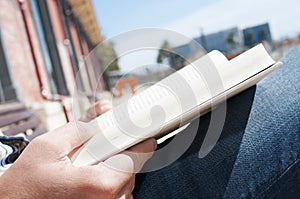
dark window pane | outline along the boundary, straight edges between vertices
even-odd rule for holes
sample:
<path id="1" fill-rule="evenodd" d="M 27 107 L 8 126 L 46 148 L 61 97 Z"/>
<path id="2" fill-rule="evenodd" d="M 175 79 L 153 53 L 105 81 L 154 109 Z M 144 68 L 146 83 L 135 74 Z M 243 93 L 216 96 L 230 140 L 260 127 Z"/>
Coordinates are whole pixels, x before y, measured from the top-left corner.
<path id="1" fill-rule="evenodd" d="M 36 26 L 39 37 L 40 42 L 43 53 L 45 64 L 47 68 L 48 74 L 50 78 L 50 83 L 52 92 L 63 95 L 70 95 L 67 88 L 60 58 L 56 44 L 56 39 L 54 34 L 49 12 L 46 0 L 30 0 L 33 16 Z"/>
<path id="2" fill-rule="evenodd" d="M 8 65 L 4 50 L 5 50 L 2 40 L 1 33 L 1 28 L 0 31 L 0 102 L 4 102 L 12 100 L 16 100 L 17 98 L 16 92 L 12 82 L 8 67 Z"/>

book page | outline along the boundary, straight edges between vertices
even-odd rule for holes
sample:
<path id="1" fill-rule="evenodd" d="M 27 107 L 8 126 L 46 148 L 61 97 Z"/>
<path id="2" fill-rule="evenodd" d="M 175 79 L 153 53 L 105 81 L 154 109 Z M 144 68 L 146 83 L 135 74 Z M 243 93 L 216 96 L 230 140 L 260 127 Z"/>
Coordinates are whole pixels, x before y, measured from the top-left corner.
<path id="1" fill-rule="evenodd" d="M 228 89 L 235 85 L 237 82 L 241 82 L 246 79 L 253 75 L 258 73 L 263 70 L 275 63 L 275 62 L 270 56 L 265 49 L 262 44 L 260 44 L 236 57 L 228 62 L 229 66 L 227 65 L 220 65 L 219 70 L 222 75 L 222 81 L 224 82 L 224 86 L 227 90 Z"/>

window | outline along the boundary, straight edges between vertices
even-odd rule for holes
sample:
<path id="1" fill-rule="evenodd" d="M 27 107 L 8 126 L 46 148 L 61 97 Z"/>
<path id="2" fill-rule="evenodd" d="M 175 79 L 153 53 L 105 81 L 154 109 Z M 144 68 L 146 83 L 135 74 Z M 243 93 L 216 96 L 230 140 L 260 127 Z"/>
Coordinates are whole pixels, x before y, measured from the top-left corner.
<path id="1" fill-rule="evenodd" d="M 15 89 L 11 78 L 9 69 L 8 68 L 8 64 L 5 53 L 1 33 L 1 28 L 0 31 L 0 101 L 1 103 L 4 102 L 10 101 L 17 100 L 17 97 Z"/>
<path id="2" fill-rule="evenodd" d="M 80 90 L 80 91 L 84 92 L 85 90 L 82 78 L 80 74 L 78 74 L 78 73 L 80 69 L 79 62 L 77 54 L 74 43 L 74 39 L 71 31 L 70 26 L 72 26 L 73 20 L 73 16 L 70 5 L 69 5 L 68 1 L 62 0 L 58 1 L 57 0 L 57 4 L 60 9 L 62 21 L 64 28 L 65 33 L 68 39 L 69 45 L 70 45 L 69 48 L 72 61 L 73 70 L 75 71 L 77 80 L 77 85 Z"/>
<path id="3" fill-rule="evenodd" d="M 44 60 L 48 73 L 50 81 L 51 88 L 53 93 L 63 95 L 70 95 L 67 88 L 60 58 L 56 44 L 56 39 L 54 33 L 46 0 L 30 0 L 31 7 L 39 38 L 44 58 Z"/>

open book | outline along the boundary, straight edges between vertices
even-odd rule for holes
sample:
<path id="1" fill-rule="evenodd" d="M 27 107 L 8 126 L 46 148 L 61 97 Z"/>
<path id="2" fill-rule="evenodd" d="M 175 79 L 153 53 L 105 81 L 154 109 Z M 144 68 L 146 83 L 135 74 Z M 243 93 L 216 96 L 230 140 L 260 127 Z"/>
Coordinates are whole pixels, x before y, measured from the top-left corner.
<path id="1" fill-rule="evenodd" d="M 278 61 L 277 64 L 269 55 L 261 44 L 228 61 L 223 54 L 218 51 L 213 51 L 141 92 L 133 96 L 126 102 L 121 104 L 90 122 L 89 125 L 94 132 L 92 137 L 71 157 L 73 164 L 78 166 L 85 165 L 90 165 L 104 160 L 109 157 L 126 149 L 150 137 L 160 137 L 169 133 L 188 123 L 209 111 L 212 107 L 228 98 L 233 96 L 255 84 L 269 73 L 281 65 Z"/>

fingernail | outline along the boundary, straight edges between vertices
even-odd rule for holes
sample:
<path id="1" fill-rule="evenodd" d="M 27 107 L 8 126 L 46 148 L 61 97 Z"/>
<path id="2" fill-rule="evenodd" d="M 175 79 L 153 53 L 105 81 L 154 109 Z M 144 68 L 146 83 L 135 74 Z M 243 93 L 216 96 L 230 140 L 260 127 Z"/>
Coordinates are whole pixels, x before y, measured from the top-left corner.
<path id="1" fill-rule="evenodd" d="M 153 150 L 156 150 L 157 146 L 157 141 L 153 138 L 152 137 Z"/>

